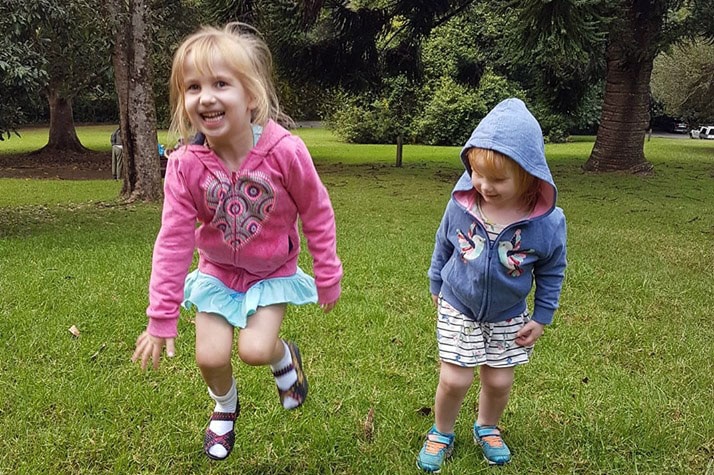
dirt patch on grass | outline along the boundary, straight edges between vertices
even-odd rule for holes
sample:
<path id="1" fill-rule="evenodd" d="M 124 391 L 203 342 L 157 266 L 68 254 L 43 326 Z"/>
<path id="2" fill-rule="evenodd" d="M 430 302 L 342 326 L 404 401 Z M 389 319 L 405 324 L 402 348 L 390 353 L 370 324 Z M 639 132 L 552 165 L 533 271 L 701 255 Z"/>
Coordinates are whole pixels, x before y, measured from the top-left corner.
<path id="1" fill-rule="evenodd" d="M 52 179 L 69 180 L 111 179 L 111 153 L 90 151 L 82 153 L 70 152 L 46 152 L 6 155 L 0 155 L 0 177 L 7 178 Z"/>

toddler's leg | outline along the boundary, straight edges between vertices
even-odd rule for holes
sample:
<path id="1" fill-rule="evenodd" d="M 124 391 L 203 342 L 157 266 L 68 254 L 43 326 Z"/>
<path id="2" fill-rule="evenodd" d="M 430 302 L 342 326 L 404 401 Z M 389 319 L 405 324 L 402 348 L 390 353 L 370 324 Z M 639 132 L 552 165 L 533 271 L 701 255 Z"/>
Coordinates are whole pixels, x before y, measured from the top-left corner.
<path id="1" fill-rule="evenodd" d="M 453 433 L 454 425 L 464 399 L 474 379 L 474 368 L 470 367 L 463 367 L 448 363 L 442 361 L 441 365 L 439 382 L 436 393 L 435 404 L 435 425 L 438 431 L 442 433 L 449 434 Z"/>
<path id="2" fill-rule="evenodd" d="M 435 424 L 429 431 L 417 458 L 417 467 L 427 472 L 434 473 L 439 472 L 445 460 L 451 456 L 454 446 L 454 425 L 465 396 L 474 379 L 474 368 L 468 368 L 459 366 L 442 361 L 441 366 L 439 383 L 437 388 L 435 402 Z"/>
<path id="3" fill-rule="evenodd" d="M 479 407 L 477 423 L 481 426 L 497 426 L 501 416 L 508 402 L 510 396 L 510 392 L 514 381 L 514 367 L 506 368 L 495 368 L 484 365 L 480 367 L 480 373 L 481 389 L 479 397 Z"/>
<path id="4" fill-rule="evenodd" d="M 498 425 L 501 416 L 509 400 L 510 392 L 514 379 L 514 367 L 506 368 L 493 368 L 485 365 L 480 368 L 481 390 L 479 397 L 479 411 L 477 420 L 473 428 L 474 441 L 482 448 L 485 459 L 491 464 L 501 465 L 509 462 L 511 458 L 510 450 L 503 440 Z"/>
<path id="5" fill-rule="evenodd" d="M 216 404 L 204 440 L 204 450 L 208 457 L 218 460 L 226 458 L 232 449 L 234 442 L 234 421 L 240 409 L 235 382 L 232 376 L 231 358 L 233 334 L 233 327 L 220 316 L 199 312 L 196 316 L 196 359 L 204 380 L 207 384 L 209 394 Z"/>

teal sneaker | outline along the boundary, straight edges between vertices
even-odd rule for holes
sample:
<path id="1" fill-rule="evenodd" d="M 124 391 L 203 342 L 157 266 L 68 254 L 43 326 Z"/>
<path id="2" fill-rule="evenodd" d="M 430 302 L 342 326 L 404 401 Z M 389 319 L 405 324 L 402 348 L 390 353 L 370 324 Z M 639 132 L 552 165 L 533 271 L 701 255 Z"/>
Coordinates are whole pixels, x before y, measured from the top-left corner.
<path id="1" fill-rule="evenodd" d="M 508 463 L 511 458 L 510 450 L 503 440 L 499 430 L 496 426 L 479 426 L 478 423 L 474 423 L 473 430 L 474 441 L 481 446 L 484 457 L 490 465 L 502 465 Z"/>
<path id="2" fill-rule="evenodd" d="M 455 434 L 445 434 L 438 432 L 434 424 L 429 431 L 423 446 L 418 456 L 417 463 L 417 467 L 429 473 L 438 473 L 445 460 L 453 453 Z"/>

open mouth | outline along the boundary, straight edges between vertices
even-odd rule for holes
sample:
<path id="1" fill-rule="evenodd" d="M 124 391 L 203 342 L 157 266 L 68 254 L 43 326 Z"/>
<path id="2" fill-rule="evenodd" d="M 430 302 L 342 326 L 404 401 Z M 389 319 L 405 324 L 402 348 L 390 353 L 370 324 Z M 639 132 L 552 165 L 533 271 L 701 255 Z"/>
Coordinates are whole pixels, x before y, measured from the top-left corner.
<path id="1" fill-rule="evenodd" d="M 210 113 L 205 113 L 201 114 L 202 119 L 206 122 L 210 123 L 219 121 L 225 114 L 224 112 L 208 112 Z"/>

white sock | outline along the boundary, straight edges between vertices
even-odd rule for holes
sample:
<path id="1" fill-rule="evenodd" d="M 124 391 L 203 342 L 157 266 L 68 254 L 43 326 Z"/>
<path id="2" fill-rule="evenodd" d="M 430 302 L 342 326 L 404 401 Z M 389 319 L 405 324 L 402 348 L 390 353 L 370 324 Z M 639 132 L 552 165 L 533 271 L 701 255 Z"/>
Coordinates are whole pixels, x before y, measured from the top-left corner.
<path id="1" fill-rule="evenodd" d="M 215 395 L 208 387 L 208 392 L 210 396 L 216 403 L 214 412 L 223 412 L 230 413 L 235 412 L 237 406 L 238 400 L 235 378 L 233 378 L 231 387 L 225 395 L 221 396 Z M 232 431 L 234 424 L 232 421 L 226 421 L 212 420 L 209 425 L 210 430 L 218 435 L 222 435 Z M 209 452 L 214 456 L 220 458 L 226 458 L 227 452 L 223 445 L 217 444 L 210 447 Z"/>
<path id="2" fill-rule="evenodd" d="M 276 384 L 280 390 L 288 390 L 297 380 L 297 373 L 294 368 L 279 376 L 274 375 Z M 289 349 L 286 343 L 282 341 L 284 349 L 284 353 L 280 361 L 274 365 L 270 365 L 271 369 L 274 373 L 279 371 L 287 367 L 292 364 L 292 357 Z M 283 407 L 286 409 L 293 409 L 299 405 L 298 401 L 290 397 L 286 397 L 283 401 Z"/>

